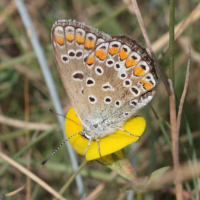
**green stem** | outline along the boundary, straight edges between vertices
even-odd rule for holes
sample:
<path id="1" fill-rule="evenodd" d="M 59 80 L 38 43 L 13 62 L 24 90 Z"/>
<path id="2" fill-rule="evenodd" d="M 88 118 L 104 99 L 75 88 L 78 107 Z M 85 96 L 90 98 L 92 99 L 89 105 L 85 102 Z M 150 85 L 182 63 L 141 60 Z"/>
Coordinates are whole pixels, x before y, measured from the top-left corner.
<path id="1" fill-rule="evenodd" d="M 65 193 L 63 192 L 66 191 L 66 190 L 71 184 L 77 175 L 86 164 L 86 163 L 89 161 L 85 160 L 84 161 L 79 167 L 76 172 L 72 175 L 65 185 L 63 186 L 59 192 L 61 194 Z"/>
<path id="2" fill-rule="evenodd" d="M 137 194 L 137 200 L 142 200 L 143 193 L 139 192 Z"/>

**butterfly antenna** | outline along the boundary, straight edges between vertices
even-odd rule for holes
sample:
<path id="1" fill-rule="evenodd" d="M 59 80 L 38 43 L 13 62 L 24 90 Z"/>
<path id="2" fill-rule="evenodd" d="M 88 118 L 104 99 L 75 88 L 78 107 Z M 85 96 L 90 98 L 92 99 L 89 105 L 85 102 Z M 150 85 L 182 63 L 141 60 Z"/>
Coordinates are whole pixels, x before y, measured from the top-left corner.
<path id="1" fill-rule="evenodd" d="M 109 125 L 110 127 L 115 128 L 118 130 L 120 130 L 132 136 L 136 137 L 140 137 L 140 136 L 132 134 L 124 129 L 121 128 L 114 125 Z"/>
<path id="2" fill-rule="evenodd" d="M 55 149 L 53 153 L 40 164 L 40 167 L 42 167 L 54 154 L 60 149 L 63 144 L 64 144 L 70 139 L 76 135 L 81 133 L 83 132 L 77 132 L 77 133 L 71 136 L 64 141 Z"/>
<path id="3" fill-rule="evenodd" d="M 56 113 L 56 112 L 51 109 L 49 109 L 50 112 L 55 115 L 64 117 L 66 119 L 82 127 L 84 127 L 82 125 L 71 119 L 61 114 Z"/>

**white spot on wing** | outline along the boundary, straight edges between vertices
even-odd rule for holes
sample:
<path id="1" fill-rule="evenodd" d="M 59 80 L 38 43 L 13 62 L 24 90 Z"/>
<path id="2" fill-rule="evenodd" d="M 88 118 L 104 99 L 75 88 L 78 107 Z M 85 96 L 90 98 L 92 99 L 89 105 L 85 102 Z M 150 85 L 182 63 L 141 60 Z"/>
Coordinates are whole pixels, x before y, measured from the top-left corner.
<path id="1" fill-rule="evenodd" d="M 76 59 L 82 59 L 83 55 L 83 50 L 76 50 Z"/>
<path id="2" fill-rule="evenodd" d="M 136 97 L 140 95 L 140 91 L 139 88 L 135 87 L 137 86 L 133 86 L 129 88 L 130 92 L 135 96 L 136 96 Z"/>
<path id="3" fill-rule="evenodd" d="M 111 85 L 109 82 L 106 83 L 102 85 L 102 90 L 105 91 L 115 91 L 115 90 Z"/>
<path id="4" fill-rule="evenodd" d="M 90 95 L 89 94 L 88 99 L 91 104 L 95 104 L 97 102 L 97 98 L 93 95 Z"/>
<path id="5" fill-rule="evenodd" d="M 103 75 L 104 71 L 102 67 L 98 66 L 96 67 L 95 68 L 95 73 L 99 76 Z"/>
<path id="6" fill-rule="evenodd" d="M 110 104 L 112 102 L 112 98 L 110 96 L 106 96 L 104 99 L 104 103 L 106 104 Z"/>
<path id="7" fill-rule="evenodd" d="M 129 56 L 128 58 L 132 58 L 138 62 L 141 60 L 141 56 L 135 52 L 132 52 Z"/>
<path id="8" fill-rule="evenodd" d="M 112 67 L 114 64 L 114 60 L 110 59 L 109 58 L 106 62 L 106 66 L 108 67 Z"/>
<path id="9" fill-rule="evenodd" d="M 122 106 L 121 105 L 121 101 L 120 100 L 116 100 L 115 102 L 115 106 L 118 107 Z"/>
<path id="10" fill-rule="evenodd" d="M 63 63 L 68 63 L 69 62 L 68 55 L 64 54 L 62 56 L 61 54 L 61 59 Z"/>
<path id="11" fill-rule="evenodd" d="M 69 50 L 68 53 L 69 58 L 74 59 L 76 56 L 75 51 L 73 50 Z"/>
<path id="12" fill-rule="evenodd" d="M 89 77 L 86 79 L 86 85 L 89 87 L 91 87 L 95 85 L 95 80 L 93 78 Z"/>
<path id="13" fill-rule="evenodd" d="M 130 87 L 132 85 L 132 81 L 129 79 L 125 79 L 123 82 L 123 86 L 126 87 Z"/>
<path id="14" fill-rule="evenodd" d="M 81 71 L 76 71 L 72 73 L 72 76 L 73 80 L 78 81 L 83 81 L 84 77 L 84 73 Z"/>

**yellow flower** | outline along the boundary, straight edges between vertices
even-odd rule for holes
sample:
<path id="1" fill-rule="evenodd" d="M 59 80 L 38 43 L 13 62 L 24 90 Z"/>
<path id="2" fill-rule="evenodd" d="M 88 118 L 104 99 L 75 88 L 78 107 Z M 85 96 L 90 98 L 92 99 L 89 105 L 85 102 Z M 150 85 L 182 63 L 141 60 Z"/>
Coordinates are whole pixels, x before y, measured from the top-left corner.
<path id="1" fill-rule="evenodd" d="M 100 147 L 101 159 L 105 159 L 106 160 L 112 162 L 112 157 L 108 156 L 107 158 L 106 156 L 115 152 L 117 153 L 120 150 L 139 139 L 139 137 L 132 136 L 127 133 L 126 133 L 122 131 L 118 130 L 113 134 L 112 134 L 100 139 L 100 143 L 99 141 Z M 141 136 L 144 131 L 146 126 L 146 122 L 144 118 L 137 116 L 138 117 L 133 117 L 128 120 L 121 128 L 131 133 L 131 134 Z M 88 145 L 89 140 L 85 138 L 80 134 L 78 134 L 69 139 L 70 143 L 77 153 L 84 155 L 86 149 Z M 71 121 L 67 119 L 65 121 L 65 127 L 67 138 L 77 133 L 82 131 L 82 127 Z M 91 143 L 86 153 L 86 160 L 92 160 L 100 158 L 100 156 L 98 150 L 98 145 L 96 141 L 91 141 Z M 71 108 L 67 114 L 66 117 L 82 125 L 73 108 Z"/>

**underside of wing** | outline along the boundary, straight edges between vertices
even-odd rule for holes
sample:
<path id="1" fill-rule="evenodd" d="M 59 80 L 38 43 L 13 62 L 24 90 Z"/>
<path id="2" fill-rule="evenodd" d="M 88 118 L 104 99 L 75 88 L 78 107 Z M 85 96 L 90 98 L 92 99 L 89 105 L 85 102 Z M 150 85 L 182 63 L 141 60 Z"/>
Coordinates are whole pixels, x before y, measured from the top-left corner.
<path id="1" fill-rule="evenodd" d="M 73 106 L 78 116 L 84 125 L 99 123 L 99 121 L 107 119 L 112 123 L 120 121 L 124 121 L 139 109 L 147 104 L 153 97 L 155 93 L 153 90 L 157 82 L 157 76 L 155 70 L 153 61 L 145 49 L 140 46 L 137 42 L 125 36 L 118 36 L 112 37 L 97 30 L 75 21 L 65 20 L 59 20 L 53 25 L 52 32 L 52 40 L 55 58 L 62 82 Z"/>
<path id="2" fill-rule="evenodd" d="M 81 120 L 83 118 L 80 111 L 85 105 L 85 109 L 89 109 L 87 107 L 88 98 L 84 94 L 85 86 L 85 82 L 87 74 L 85 63 L 89 55 L 97 45 L 107 40 L 110 40 L 111 38 L 109 35 L 99 32 L 95 29 L 89 27 L 81 23 L 75 21 L 67 20 L 59 20 L 53 25 L 52 30 L 52 41 L 55 58 L 58 70 L 64 87 L 70 99 L 71 103 Z"/>
<path id="3" fill-rule="evenodd" d="M 100 44 L 91 52 L 86 61 L 86 84 L 84 94 L 89 97 L 93 97 L 89 101 L 90 105 L 96 104 L 97 107 L 91 105 L 88 115 L 91 118 L 87 120 L 93 120 L 96 118 L 109 119 L 110 122 L 124 121 L 139 109 L 147 104 L 153 97 L 155 93 L 153 90 L 157 82 L 157 76 L 154 67 L 154 62 L 148 54 L 146 50 L 139 45 L 135 41 L 123 36 L 116 36 L 118 37 L 113 37 L 111 41 L 107 41 Z"/>

